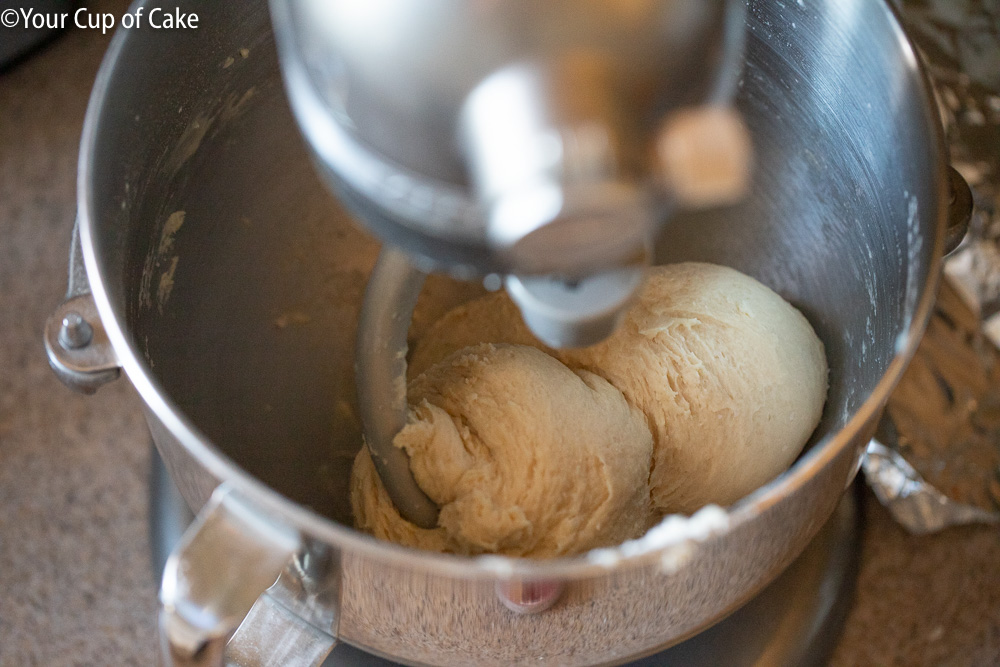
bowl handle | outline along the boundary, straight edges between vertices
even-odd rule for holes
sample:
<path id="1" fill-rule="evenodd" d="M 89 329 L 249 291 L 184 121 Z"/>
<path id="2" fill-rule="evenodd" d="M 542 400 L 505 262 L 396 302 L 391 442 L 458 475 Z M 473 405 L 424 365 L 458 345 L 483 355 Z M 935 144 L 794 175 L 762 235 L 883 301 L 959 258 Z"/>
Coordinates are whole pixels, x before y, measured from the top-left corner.
<path id="1" fill-rule="evenodd" d="M 107 336 L 96 307 L 84 267 L 80 245 L 78 221 L 74 226 L 71 244 L 68 287 L 65 299 L 48 318 L 44 332 L 44 342 L 50 365 L 57 376 L 69 387 L 84 393 L 93 393 L 101 386 L 120 376 L 120 365 L 116 354 Z"/>
<path id="2" fill-rule="evenodd" d="M 259 511 L 237 490 L 226 484 L 219 486 L 181 539 L 166 563 L 160 593 L 159 627 L 162 665 L 181 667 L 270 664 L 308 667 L 321 665 L 334 645 L 339 603 L 339 562 L 328 549 L 314 548 L 297 531 Z"/>

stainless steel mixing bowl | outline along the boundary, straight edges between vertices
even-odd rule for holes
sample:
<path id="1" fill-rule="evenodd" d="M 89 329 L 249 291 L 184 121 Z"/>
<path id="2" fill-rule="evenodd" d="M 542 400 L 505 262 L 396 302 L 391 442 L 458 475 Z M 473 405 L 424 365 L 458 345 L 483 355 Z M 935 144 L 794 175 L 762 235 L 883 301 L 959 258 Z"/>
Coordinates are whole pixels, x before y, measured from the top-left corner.
<path id="1" fill-rule="evenodd" d="M 176 652 L 193 652 L 210 634 L 225 635 L 281 569 L 283 574 L 238 634 L 257 638 L 231 647 L 266 646 L 288 664 L 313 664 L 335 638 L 401 661 L 450 665 L 577 664 L 614 663 L 664 648 L 718 620 L 767 584 L 798 554 L 827 518 L 853 476 L 885 402 L 918 341 L 936 291 L 947 216 L 946 156 L 931 94 L 912 48 L 888 5 L 870 0 L 749 3 L 747 60 L 737 102 L 753 134 L 756 156 L 752 197 L 739 207 L 672 220 L 658 246 L 658 262 L 693 259 L 729 264 L 771 285 L 806 314 L 827 347 L 831 389 L 822 421 L 801 459 L 785 474 L 730 508 L 728 524 L 700 539 L 597 560 L 582 557 L 536 562 L 423 553 L 380 542 L 352 530 L 347 490 L 351 460 L 360 443 L 352 375 L 353 343 L 362 290 L 378 249 L 318 182 L 284 99 L 265 2 L 211 3 L 182 0 L 169 5 L 200 14 L 198 30 L 122 30 L 116 35 L 95 85 L 84 130 L 79 169 L 79 233 L 86 276 L 77 268 L 67 307 L 89 316 L 95 329 L 89 352 L 56 350 L 64 376 L 104 380 L 120 365 L 141 394 L 155 442 L 184 497 L 203 517 L 167 573 L 165 631 L 174 635 Z M 534 615 L 514 615 L 497 599 L 498 581 L 561 584 L 563 594 L 550 610 Z M 436 277 L 426 287 L 414 324 L 414 336 L 445 309 L 477 293 L 476 287 Z"/>

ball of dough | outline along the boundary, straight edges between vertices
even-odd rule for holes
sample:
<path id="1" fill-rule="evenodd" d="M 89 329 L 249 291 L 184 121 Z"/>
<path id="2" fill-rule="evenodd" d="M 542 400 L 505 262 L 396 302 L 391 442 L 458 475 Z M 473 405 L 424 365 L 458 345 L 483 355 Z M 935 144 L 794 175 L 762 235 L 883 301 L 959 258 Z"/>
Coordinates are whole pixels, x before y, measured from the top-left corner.
<path id="1" fill-rule="evenodd" d="M 605 341 L 593 347 L 550 352 L 571 368 L 588 370 L 608 380 L 645 414 L 654 437 L 653 467 L 650 479 L 653 505 L 658 512 L 691 512 L 708 503 L 729 505 L 780 474 L 794 461 L 819 422 L 827 391 L 827 367 L 823 345 L 803 315 L 766 286 L 734 269 L 703 263 L 684 263 L 651 268 L 632 308 L 617 331 Z M 514 305 L 502 292 L 461 305 L 436 322 L 414 350 L 413 363 L 425 367 L 436 362 L 442 353 L 482 342 L 516 342 L 547 350 L 528 331 Z"/>
<path id="2" fill-rule="evenodd" d="M 820 421 L 827 391 L 827 365 L 823 345 L 804 316 L 767 286 L 733 269 L 701 262 L 669 265 L 650 271 L 636 301 L 617 331 L 605 341 L 589 348 L 562 351 L 558 356 L 571 367 L 599 373 L 646 415 L 655 443 L 650 483 L 653 503 L 659 511 L 690 513 L 711 502 L 728 506 L 777 476 L 791 465 Z"/>
<path id="3" fill-rule="evenodd" d="M 352 472 L 351 500 L 358 527 L 381 538 L 420 548 L 464 554 L 498 553 L 512 556 L 551 557 L 573 554 L 640 536 L 653 522 L 648 482 L 653 440 L 642 414 L 628 404 L 621 392 L 593 372 L 571 370 L 547 354 L 527 346 L 486 344 L 462 350 L 422 373 L 409 387 L 410 419 L 393 443 L 408 452 L 416 482 L 441 509 L 437 528 L 421 529 L 400 518 L 380 482 L 366 448 L 358 455 Z"/>

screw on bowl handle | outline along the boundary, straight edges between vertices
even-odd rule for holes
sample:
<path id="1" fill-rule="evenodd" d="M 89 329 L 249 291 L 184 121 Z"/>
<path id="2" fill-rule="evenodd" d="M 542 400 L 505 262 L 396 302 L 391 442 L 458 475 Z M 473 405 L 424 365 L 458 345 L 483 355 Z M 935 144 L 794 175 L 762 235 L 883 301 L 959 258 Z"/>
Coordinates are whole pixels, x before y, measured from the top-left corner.
<path id="1" fill-rule="evenodd" d="M 74 226 L 71 244 L 68 287 L 65 299 L 50 316 L 45 326 L 44 341 L 50 365 L 55 373 L 67 386 L 84 393 L 92 393 L 101 386 L 119 377 L 120 373 L 119 361 L 102 325 L 84 268 L 77 222 Z"/>
<path id="2" fill-rule="evenodd" d="M 949 166 L 949 215 L 945 243 L 945 254 L 951 253 L 960 245 L 968 230 L 975 208 L 971 189 L 967 182 L 954 167 Z"/>
<path id="3" fill-rule="evenodd" d="M 224 665 L 277 664 L 299 667 L 320 666 L 336 642 L 329 630 L 336 632 L 336 625 L 326 620 L 323 628 L 317 627 L 316 616 L 303 615 L 296 601 L 308 598 L 329 617 L 336 618 L 339 585 L 333 585 L 333 599 L 328 599 L 303 585 L 301 563 L 308 560 L 306 545 L 298 532 L 258 511 L 236 490 L 225 484 L 218 487 L 167 560 L 161 586 L 159 624 L 162 665 L 181 667 L 220 667 Z M 325 565 L 330 567 L 335 582 L 340 563 L 328 558 Z"/>
<path id="4" fill-rule="evenodd" d="M 45 325 L 44 340 L 46 351 L 51 368 L 63 383 L 73 389 L 89 394 L 93 393 L 101 386 L 119 377 L 120 373 L 119 361 L 102 325 L 92 295 L 85 293 L 66 300 L 51 314 Z"/>

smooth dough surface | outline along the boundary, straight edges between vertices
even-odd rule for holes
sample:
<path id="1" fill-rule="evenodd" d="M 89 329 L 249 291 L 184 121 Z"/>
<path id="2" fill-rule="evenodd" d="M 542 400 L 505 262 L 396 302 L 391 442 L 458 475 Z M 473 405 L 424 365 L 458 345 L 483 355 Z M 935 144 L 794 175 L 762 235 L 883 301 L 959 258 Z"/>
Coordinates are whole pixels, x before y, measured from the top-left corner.
<path id="1" fill-rule="evenodd" d="M 652 268 L 622 326 L 610 338 L 594 347 L 551 352 L 571 368 L 587 370 L 605 378 L 645 415 L 655 443 L 650 481 L 653 507 L 659 512 L 693 512 L 709 502 L 728 506 L 780 474 L 795 460 L 820 420 L 827 390 L 827 365 L 823 345 L 804 316 L 772 290 L 752 278 L 730 268 L 702 263 L 683 263 Z M 515 342 L 547 349 L 528 332 L 514 306 L 502 292 L 461 305 L 438 320 L 415 348 L 411 363 L 422 370 L 439 361 L 441 355 L 481 342 Z"/>
<path id="2" fill-rule="evenodd" d="M 358 527 L 381 538 L 420 548 L 464 554 L 496 553 L 539 558 L 573 554 L 640 536 L 654 521 L 648 482 L 653 442 L 645 417 L 618 390 L 601 377 L 585 370 L 573 371 L 554 358 L 530 346 L 485 344 L 463 349 L 427 369 L 409 385 L 410 412 L 408 425 L 397 435 L 394 444 L 407 450 L 417 483 L 441 508 L 438 527 L 424 530 L 400 518 L 380 481 L 365 447 L 358 455 L 352 472 L 351 499 Z"/>

